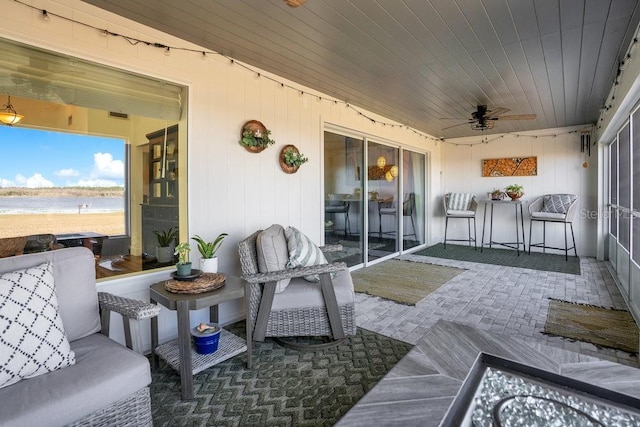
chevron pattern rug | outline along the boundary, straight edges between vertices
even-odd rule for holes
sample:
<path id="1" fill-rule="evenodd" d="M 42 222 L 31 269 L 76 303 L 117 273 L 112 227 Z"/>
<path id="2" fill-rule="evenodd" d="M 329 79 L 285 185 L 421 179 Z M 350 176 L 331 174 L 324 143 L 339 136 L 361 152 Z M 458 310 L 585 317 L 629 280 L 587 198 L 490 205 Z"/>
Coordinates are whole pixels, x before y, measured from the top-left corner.
<path id="1" fill-rule="evenodd" d="M 152 373 L 151 395 L 154 426 L 332 426 L 342 416 L 391 369 L 413 346 L 361 328 L 357 334 L 338 347 L 320 352 L 300 352 L 282 347 L 269 339 L 263 343 L 255 343 L 253 369 L 246 368 L 246 355 L 240 355 L 210 368 L 194 376 L 195 400 L 183 402 L 180 397 L 180 378 L 176 371 L 162 362 L 159 369 Z M 226 328 L 237 334 L 244 334 L 244 322 L 239 322 Z"/>

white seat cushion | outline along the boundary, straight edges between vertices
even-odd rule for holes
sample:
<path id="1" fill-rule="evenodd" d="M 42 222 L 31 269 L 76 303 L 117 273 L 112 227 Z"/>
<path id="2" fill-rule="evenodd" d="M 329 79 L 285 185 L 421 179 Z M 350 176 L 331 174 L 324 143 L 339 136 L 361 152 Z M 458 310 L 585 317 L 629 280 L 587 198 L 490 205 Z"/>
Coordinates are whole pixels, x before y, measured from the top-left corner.
<path id="1" fill-rule="evenodd" d="M 294 278 L 283 292 L 275 294 L 272 307 L 272 311 L 303 308 L 310 307 L 324 307 L 325 305 L 321 290 L 321 283 L 311 283 L 299 278 Z M 341 270 L 332 279 L 338 305 L 342 306 L 353 302 L 355 297 L 353 284 L 349 270 Z"/>
<path id="2" fill-rule="evenodd" d="M 534 212 L 532 213 L 531 214 L 531 219 L 537 219 L 551 221 L 564 221 L 566 214 L 561 213 L 541 212 Z"/>
<path id="3" fill-rule="evenodd" d="M 447 214 L 448 216 L 461 217 L 474 217 L 475 215 L 475 211 L 471 210 L 447 210 Z"/>

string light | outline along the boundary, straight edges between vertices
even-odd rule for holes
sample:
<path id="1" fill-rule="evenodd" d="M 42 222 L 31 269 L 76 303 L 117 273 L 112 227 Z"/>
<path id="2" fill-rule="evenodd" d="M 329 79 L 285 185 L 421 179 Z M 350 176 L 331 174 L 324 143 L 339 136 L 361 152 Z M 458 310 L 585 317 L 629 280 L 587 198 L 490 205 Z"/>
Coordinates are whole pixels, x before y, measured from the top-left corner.
<path id="1" fill-rule="evenodd" d="M 117 33 L 60 15 L 36 7 L 19 0 L 12 1 L 35 10 L 39 10 L 43 19 L 49 21 L 51 16 L 96 30 L 100 35 L 105 37 L 109 36 L 122 38 L 132 45 L 142 44 L 159 49 L 163 49 L 166 56 L 170 56 L 171 50 L 175 50 L 198 53 L 204 61 L 210 55 L 228 59 L 230 67 L 236 65 L 255 74 L 258 79 L 262 77 L 277 84 L 282 88 L 286 88 L 298 91 L 300 97 L 304 96 L 305 92 L 297 88 L 284 83 L 269 76 L 264 76 L 252 67 L 246 64 L 237 61 L 221 52 L 205 51 L 177 46 L 170 46 L 157 42 L 153 42 Z M 319 103 L 324 100 L 331 102 L 335 105 L 342 104 L 347 109 L 351 109 L 359 115 L 370 120 L 372 124 L 380 124 L 386 127 L 404 129 L 427 141 L 432 141 L 437 148 L 439 143 L 457 146 L 471 146 L 490 143 L 509 135 L 520 137 L 532 137 L 537 139 L 539 136 L 512 133 L 501 135 L 489 140 L 486 136 L 477 143 L 455 143 L 442 138 L 434 138 L 407 125 L 376 120 L 345 101 L 332 98 L 324 98 L 315 94 Z M 626 55 L 626 60 L 631 58 L 631 48 L 638 43 L 637 34 Z M 616 82 L 623 70 L 624 61 L 619 64 Z M 579 132 L 585 129 L 593 129 L 593 125 L 589 125 L 583 129 L 566 132 L 570 134 Z M 602 108 L 607 111 L 613 107 L 610 103 Z M 540 138 L 555 136 L 557 135 L 547 135 Z M 612 90 L 618 85 L 613 85 Z M 614 93 L 611 99 L 615 99 Z"/>

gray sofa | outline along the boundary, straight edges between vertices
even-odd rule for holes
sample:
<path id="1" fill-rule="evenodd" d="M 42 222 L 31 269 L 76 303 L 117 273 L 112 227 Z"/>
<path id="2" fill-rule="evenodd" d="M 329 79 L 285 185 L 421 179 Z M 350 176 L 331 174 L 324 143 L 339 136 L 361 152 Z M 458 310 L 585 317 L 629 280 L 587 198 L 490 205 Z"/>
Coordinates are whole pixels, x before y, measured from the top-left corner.
<path id="1" fill-rule="evenodd" d="M 77 247 L 0 259 L 0 274 L 39 265 L 45 262 L 51 262 L 62 323 L 76 361 L 73 365 L 31 378 L 24 379 L 0 389 L 0 426 L 113 425 L 152 425 L 149 390 L 151 379 L 148 359 L 101 334 L 99 307 L 95 281 L 94 257 L 91 251 L 82 247 Z"/>

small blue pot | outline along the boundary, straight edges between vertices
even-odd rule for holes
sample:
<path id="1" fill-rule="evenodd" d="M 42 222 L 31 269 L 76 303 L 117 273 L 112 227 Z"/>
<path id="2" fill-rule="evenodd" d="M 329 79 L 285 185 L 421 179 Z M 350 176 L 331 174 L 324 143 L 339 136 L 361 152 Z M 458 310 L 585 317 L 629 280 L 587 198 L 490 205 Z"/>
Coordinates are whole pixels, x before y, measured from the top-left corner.
<path id="1" fill-rule="evenodd" d="M 191 333 L 194 346 L 197 353 L 202 354 L 211 354 L 217 351 L 219 343 L 220 334 L 222 329 L 216 324 L 212 323 L 211 322 L 210 326 L 215 326 L 218 328 L 215 331 L 211 329 L 207 330 L 203 332 L 198 331 L 197 327 L 192 328 Z"/>

